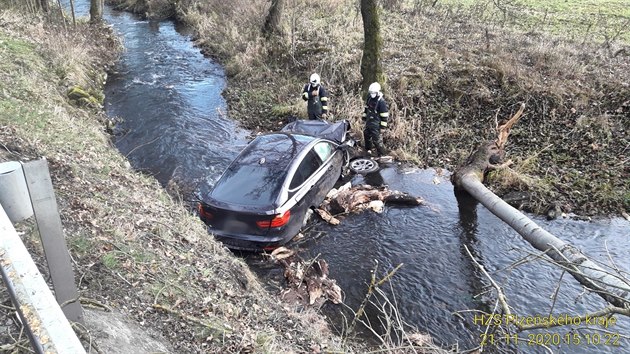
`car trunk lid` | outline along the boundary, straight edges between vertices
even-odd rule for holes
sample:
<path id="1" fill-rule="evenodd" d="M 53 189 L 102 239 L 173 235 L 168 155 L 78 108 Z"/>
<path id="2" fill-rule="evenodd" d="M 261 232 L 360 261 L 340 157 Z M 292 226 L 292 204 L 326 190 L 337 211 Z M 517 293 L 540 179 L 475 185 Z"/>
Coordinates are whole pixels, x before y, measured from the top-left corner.
<path id="1" fill-rule="evenodd" d="M 274 220 L 275 214 L 268 214 L 248 208 L 238 208 L 240 209 L 225 208 L 200 202 L 199 212 L 202 220 L 212 228 L 227 234 L 245 234 L 263 236 L 267 235 L 274 225 Z"/>

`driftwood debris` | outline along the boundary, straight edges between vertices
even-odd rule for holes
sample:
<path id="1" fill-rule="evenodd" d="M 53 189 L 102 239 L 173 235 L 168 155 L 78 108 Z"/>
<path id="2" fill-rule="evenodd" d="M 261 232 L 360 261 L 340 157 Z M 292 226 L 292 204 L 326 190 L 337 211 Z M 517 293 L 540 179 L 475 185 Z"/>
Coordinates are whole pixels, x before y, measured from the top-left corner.
<path id="1" fill-rule="evenodd" d="M 351 186 L 349 182 L 338 189 L 332 189 L 320 207 L 315 210 L 324 220 L 331 224 L 336 225 L 340 222 L 334 215 L 358 212 L 369 209 L 379 213 L 383 211 L 384 203 L 412 206 L 417 206 L 423 203 L 422 199 L 399 191 L 391 190 L 386 187 L 375 187 L 368 185 Z"/>
<path id="2" fill-rule="evenodd" d="M 463 190 L 467 192 L 494 214 L 509 225 L 534 247 L 548 256 L 564 270 L 570 273 L 576 280 L 614 306 L 621 308 L 630 308 L 630 283 L 620 274 L 615 274 L 602 268 L 596 263 L 590 260 L 576 247 L 563 241 L 540 227 L 525 215 L 504 201 L 483 185 L 484 176 L 487 171 L 497 167 L 504 156 L 504 148 L 508 138 L 511 127 L 516 123 L 523 113 L 525 107 L 524 103 L 517 113 L 505 124 L 497 127 L 498 138 L 481 146 L 478 150 L 474 152 L 464 165 L 452 175 L 452 181 L 457 190 Z"/>
<path id="3" fill-rule="evenodd" d="M 326 301 L 330 301 L 335 304 L 342 303 L 342 293 L 341 288 L 337 285 L 335 280 L 328 278 L 328 265 L 325 260 L 316 258 L 310 261 L 306 261 L 302 259 L 293 251 L 284 247 L 280 247 L 273 251 L 270 256 L 272 260 L 283 266 L 284 270 L 284 276 L 287 282 L 287 288 L 281 292 L 281 298 L 288 303 L 305 306 L 310 306 L 318 308 Z"/>

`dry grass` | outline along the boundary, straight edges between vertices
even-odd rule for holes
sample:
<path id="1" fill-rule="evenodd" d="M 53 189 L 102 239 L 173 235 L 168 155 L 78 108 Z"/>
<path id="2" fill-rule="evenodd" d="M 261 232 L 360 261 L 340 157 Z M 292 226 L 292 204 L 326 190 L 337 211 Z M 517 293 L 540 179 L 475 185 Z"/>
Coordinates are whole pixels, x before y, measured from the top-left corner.
<path id="1" fill-rule="evenodd" d="M 100 302 L 163 334 L 178 352 L 307 352 L 315 344 L 323 350 L 353 350 L 342 348 L 321 319 L 317 321 L 281 307 L 263 288 L 244 263 L 207 234 L 205 227 L 179 200 L 168 195 L 156 180 L 131 170 L 127 161 L 113 148 L 104 130 L 101 113 L 78 108 L 70 104 L 66 96 L 66 87 L 83 84 L 97 91 L 101 84 L 93 78 L 102 76 L 102 70 L 115 56 L 103 56 L 105 52 L 117 50 L 116 42 L 90 40 L 91 36 L 103 34 L 104 28 L 81 26 L 67 33 L 62 27 L 49 26 L 40 20 L 2 7 L 0 22 L 0 161 L 13 160 L 26 161 L 44 156 L 48 159 L 67 242 L 74 261 L 79 290 L 82 297 Z M 40 249 L 32 247 L 33 256 L 42 264 L 43 256 Z M 2 307 L 3 318 L 10 318 L 10 309 Z M 32 226 L 26 224 L 18 226 L 25 231 L 32 230 Z M 18 333 L 8 333 L 18 339 Z"/>
<path id="2" fill-rule="evenodd" d="M 529 166 L 529 172 L 543 185 L 531 186 L 532 198 L 542 201 L 524 207 L 540 213 L 555 194 L 546 191 L 569 190 L 561 195 L 565 210 L 585 214 L 606 214 L 630 210 L 629 185 L 621 176 L 627 176 L 628 117 L 630 113 L 628 45 L 608 39 L 603 43 L 570 40 L 534 31 L 523 32 L 509 27 L 512 23 L 498 18 L 493 4 L 484 1 L 471 7 L 454 4 L 430 6 L 426 1 L 397 2 L 403 8 L 382 12 L 382 28 L 384 40 L 385 96 L 390 105 L 392 122 L 384 140 L 395 156 L 426 166 L 452 169 L 462 163 L 471 151 L 483 141 L 493 137 L 496 121 L 511 116 L 523 101 L 527 106 L 525 116 L 515 128 L 508 149 L 508 158 L 525 160 L 547 145 L 554 144 L 536 157 L 537 164 Z M 335 119 L 350 119 L 355 136 L 360 137 L 362 125 L 358 118 L 362 110 L 362 99 L 358 94 L 361 77 L 359 71 L 363 36 L 360 12 L 355 2 L 340 0 L 323 4 L 297 0 L 286 0 L 284 19 L 285 35 L 268 43 L 261 39 L 260 30 L 268 2 L 261 0 L 234 4 L 229 13 L 239 10 L 238 16 L 225 16 L 217 3 L 197 11 L 202 2 L 189 0 L 181 18 L 199 28 L 199 43 L 224 63 L 230 80 L 227 96 L 231 115 L 250 129 L 272 130 L 283 124 L 290 114 L 303 117 L 303 111 L 293 108 L 302 104 L 298 93 L 311 72 L 319 72 L 332 97 L 331 107 Z M 607 188 L 618 192 L 597 194 L 576 192 L 610 178 L 615 175 Z M 559 179 L 561 175 L 581 176 L 574 180 Z M 584 125 L 577 122 L 594 120 L 606 122 Z M 600 21 L 599 25 L 604 32 L 608 23 Z M 616 23 L 611 16 L 611 32 Z"/>

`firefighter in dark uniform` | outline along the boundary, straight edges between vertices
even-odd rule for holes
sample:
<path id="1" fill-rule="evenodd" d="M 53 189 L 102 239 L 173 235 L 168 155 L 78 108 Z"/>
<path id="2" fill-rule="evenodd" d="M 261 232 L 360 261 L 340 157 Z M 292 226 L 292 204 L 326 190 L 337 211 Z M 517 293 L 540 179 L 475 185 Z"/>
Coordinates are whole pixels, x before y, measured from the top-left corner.
<path id="1" fill-rule="evenodd" d="M 328 111 L 328 104 L 329 98 L 326 89 L 321 84 L 320 76 L 314 72 L 310 77 L 309 83 L 304 86 L 302 93 L 303 100 L 307 101 L 307 107 L 308 115 L 310 120 L 321 119 L 326 118 Z"/>
<path id="2" fill-rule="evenodd" d="M 376 82 L 370 85 L 368 89 L 369 94 L 367 98 L 365 108 L 362 117 L 363 121 L 365 121 L 364 138 L 365 147 L 366 151 L 372 150 L 373 145 L 376 149 L 378 156 L 386 155 L 386 150 L 383 144 L 381 133 L 381 129 L 387 128 L 389 114 L 387 104 L 383 98 L 380 84 Z"/>

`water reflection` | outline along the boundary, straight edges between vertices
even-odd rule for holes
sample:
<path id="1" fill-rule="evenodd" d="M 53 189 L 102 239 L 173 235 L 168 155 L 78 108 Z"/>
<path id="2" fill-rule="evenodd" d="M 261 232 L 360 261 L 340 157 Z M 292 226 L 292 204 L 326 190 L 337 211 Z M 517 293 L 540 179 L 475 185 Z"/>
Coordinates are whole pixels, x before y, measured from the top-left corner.
<path id="1" fill-rule="evenodd" d="M 424 198 L 427 202 L 421 207 L 386 207 L 381 215 L 371 212 L 347 215 L 337 227 L 318 222 L 308 232 L 306 241 L 300 244 L 304 258 L 322 257 L 330 264 L 330 277 L 335 279 L 345 292 L 345 303 L 355 311 L 363 299 L 376 261 L 380 277 L 400 264 L 404 264 L 383 290 L 395 302 L 402 320 L 421 331 L 430 333 L 442 344 L 459 344 L 461 349 L 477 346 L 485 328 L 472 322 L 472 311 L 492 312 L 496 299 L 486 279 L 475 266 L 465 250 L 464 245 L 504 289 L 515 314 L 556 313 L 583 314 L 600 309 L 606 304 L 594 294 L 582 294 L 581 286 L 550 264 L 535 258 L 539 254 L 516 233 L 482 206 L 463 196 L 455 197 L 448 173 L 407 167 L 385 167 L 376 173 L 352 178 L 354 184 L 386 185 Z M 174 178 L 184 183 L 208 189 L 246 143 L 247 132 L 239 131 L 224 113 L 227 109 L 221 93 L 226 84 L 223 69 L 202 56 L 191 44 L 190 37 L 171 22 L 145 21 L 126 13 L 115 12 L 107 8 L 105 17 L 125 39 L 126 52 L 107 82 L 106 108 L 109 115 L 124 118 L 116 145 L 137 169 L 146 170 L 164 183 Z M 534 218 L 541 226 L 600 260 L 614 259 L 622 268 L 630 269 L 630 223 L 622 219 L 599 220 L 592 222 L 565 220 L 550 221 Z M 554 350 L 563 353 L 597 353 L 628 352 L 627 339 L 623 347 L 597 346 L 563 346 Z M 280 284 L 282 275 L 278 269 L 266 266 L 259 260 L 252 263 L 263 279 L 274 279 Z M 339 329 L 343 327 L 340 306 L 327 305 L 325 309 Z M 630 321 L 620 316 L 613 332 L 624 334 L 630 333 Z M 545 348 L 525 345 L 511 346 L 512 351 L 531 353 L 543 352 Z M 372 305 L 367 316 L 378 325 L 379 309 Z M 77 1 L 77 9 L 89 10 L 89 1 Z M 549 299 L 557 292 L 555 303 Z"/>
<path id="2" fill-rule="evenodd" d="M 372 186 L 379 187 L 384 185 L 385 183 L 383 178 L 380 172 L 376 171 L 365 175 L 364 178 L 364 183 Z"/>
<path id="3" fill-rule="evenodd" d="M 488 291 L 482 271 L 475 264 L 472 258 L 482 266 L 484 265 L 483 255 L 479 250 L 477 235 L 478 229 L 477 206 L 480 204 L 470 195 L 464 191 L 455 191 L 455 196 L 459 213 L 459 227 L 458 229 L 460 237 L 460 256 L 462 260 L 462 266 L 461 270 L 466 276 L 468 284 L 470 300 L 476 301 L 476 308 L 481 311 L 490 312 L 492 311 L 490 304 L 484 300 Z"/>
<path id="4" fill-rule="evenodd" d="M 345 303 L 356 310 L 364 296 L 375 259 L 379 262 L 383 273 L 401 263 L 405 264 L 392 280 L 387 292 L 396 302 L 402 317 L 412 326 L 431 334 L 443 344 L 459 344 L 461 349 L 477 346 L 486 328 L 473 321 L 474 312 L 493 313 L 496 302 L 495 292 L 489 281 L 472 261 L 465 248 L 469 249 L 473 256 L 504 289 L 515 314 L 526 315 L 549 312 L 552 304 L 550 298 L 558 284 L 562 271 L 544 261 L 523 261 L 522 265 L 515 267 L 516 262 L 539 254 L 513 230 L 464 193 L 456 195 L 449 181 L 449 175 L 429 170 L 386 168 L 379 173 L 384 183 L 394 189 L 422 196 L 426 201 L 426 205 L 416 208 L 386 207 L 383 215 L 366 212 L 346 217 L 339 226 L 319 225 L 328 236 L 307 243 L 304 253 L 311 256 L 319 255 L 330 263 L 331 274 L 346 292 Z M 591 223 L 571 220 L 550 221 L 535 219 L 540 225 L 597 258 L 603 239 L 618 243 L 612 255 L 619 262 L 630 258 L 630 239 L 626 236 L 629 222 L 619 219 Z M 555 313 L 581 314 L 601 308 L 606 305 L 597 296 L 581 295 L 581 286 L 570 277 L 564 277 L 561 286 L 563 294 L 558 295 L 554 307 Z M 483 351 L 539 353 L 546 349 L 511 344 L 507 346 L 503 342 Z M 608 353 L 610 349 L 593 346 L 568 348 L 566 353 Z M 617 331 L 628 332 L 630 325 L 626 319 L 619 319 Z M 355 177 L 354 183 L 367 183 L 371 176 Z M 377 309 L 371 308 L 370 318 L 375 319 L 379 314 Z M 546 332 L 560 334 L 569 329 L 553 329 Z M 334 310 L 328 309 L 326 313 L 335 319 Z M 338 318 L 338 327 L 343 320 Z"/>

